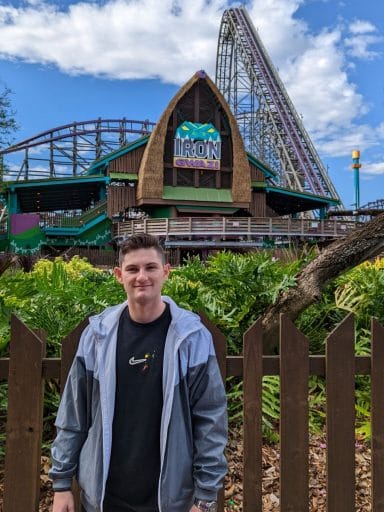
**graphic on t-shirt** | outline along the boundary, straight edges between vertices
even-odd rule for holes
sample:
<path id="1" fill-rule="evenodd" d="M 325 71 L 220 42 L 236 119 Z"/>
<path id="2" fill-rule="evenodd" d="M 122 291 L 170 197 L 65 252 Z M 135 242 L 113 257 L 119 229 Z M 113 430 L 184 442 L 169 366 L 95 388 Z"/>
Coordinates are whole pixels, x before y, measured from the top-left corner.
<path id="1" fill-rule="evenodd" d="M 146 371 L 149 367 L 149 363 L 155 358 L 155 350 L 152 354 L 148 353 L 144 354 L 144 358 L 136 359 L 134 355 L 129 360 L 129 364 L 133 366 L 134 365 L 143 364 L 143 366 L 141 370 L 142 372 Z"/>
<path id="2" fill-rule="evenodd" d="M 131 365 L 135 365 L 140 364 L 146 362 L 147 359 L 146 358 L 142 359 L 135 359 L 135 358 L 133 355 L 129 360 L 129 364 Z"/>

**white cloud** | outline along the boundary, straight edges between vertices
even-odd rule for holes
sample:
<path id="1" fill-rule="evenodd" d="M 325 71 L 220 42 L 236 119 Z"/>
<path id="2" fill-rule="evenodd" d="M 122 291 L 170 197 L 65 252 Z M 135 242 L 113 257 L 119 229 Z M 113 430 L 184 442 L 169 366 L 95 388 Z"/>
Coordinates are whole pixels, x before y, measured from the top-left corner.
<path id="1" fill-rule="evenodd" d="M 369 49 L 370 46 L 375 45 L 383 41 L 383 37 L 372 34 L 378 30 L 372 23 L 366 20 L 356 20 L 349 25 L 349 31 L 352 36 L 345 38 L 345 44 L 348 54 L 354 57 L 362 59 L 371 60 L 379 56 L 379 52 Z"/>
<path id="2" fill-rule="evenodd" d="M 365 163 L 362 165 L 361 174 L 362 178 L 365 175 L 373 176 L 384 175 L 384 160 L 383 158 L 380 162 L 372 163 Z"/>
<path id="3" fill-rule="evenodd" d="M 2 35 L 0 43 L 0 53 L 3 58 L 19 58 L 29 62 L 55 65 L 64 72 L 75 74 L 88 74 L 120 79 L 158 78 L 171 83 L 182 83 L 196 70 L 204 66 L 214 70 L 217 34 L 221 15 L 225 6 L 221 0 L 196 0 L 192 3 L 181 1 L 177 4 L 171 0 L 158 1 L 154 0 L 112 0 L 99 5 L 95 3 L 79 3 L 70 5 L 67 11 L 61 11 L 52 3 L 45 3 L 18 8 L 0 5 L 0 28 Z M 175 10 L 175 4 L 180 8 Z"/>
<path id="4" fill-rule="evenodd" d="M 353 125 L 339 132 L 332 137 L 318 142 L 318 147 L 323 154 L 331 157 L 350 156 L 352 151 L 352 150 L 359 149 L 363 153 L 377 147 L 381 146 L 384 141 L 379 129 L 370 126 L 366 124 L 360 125 Z"/>
<path id="5" fill-rule="evenodd" d="M 362 97 L 357 91 L 355 85 L 348 80 L 348 76 L 344 70 L 344 57 L 339 47 L 341 34 L 339 30 L 325 31 L 317 36 L 308 38 L 307 45 L 303 52 L 282 68 L 281 73 L 285 81 L 288 92 L 303 118 L 306 128 L 318 139 L 334 134 L 343 126 L 349 125 L 354 117 L 359 114 L 364 113 L 366 109 Z"/>
<path id="6" fill-rule="evenodd" d="M 377 28 L 370 22 L 366 20 L 356 20 L 350 24 L 349 27 L 349 31 L 353 34 L 363 34 L 371 32 L 376 32 Z"/>
<path id="7" fill-rule="evenodd" d="M 62 10 L 53 2 L 30 0 L 18 9 L 10 5 L 0 5 L 0 59 L 19 59 L 29 62 L 55 66 L 65 73 L 90 75 L 119 79 L 157 78 L 168 83 L 181 84 L 199 69 L 205 69 L 214 79 L 217 38 L 222 14 L 230 0 L 106 0 L 102 2 L 82 2 L 70 4 L 68 8 Z M 318 146 L 325 154 L 346 156 L 352 146 L 375 147 L 383 137 L 379 129 L 359 124 L 359 117 L 367 113 L 368 107 L 349 74 L 352 70 L 350 57 L 371 58 L 377 55 L 369 47 L 381 41 L 374 24 L 365 20 L 355 20 L 347 27 L 341 26 L 314 34 L 302 19 L 297 19 L 297 10 L 306 0 L 250 0 L 247 4 L 248 12 L 284 82 L 292 100 L 303 120 L 305 126 Z"/>
<path id="8" fill-rule="evenodd" d="M 247 8 L 249 14 L 268 52 L 273 59 L 274 64 L 278 67 L 282 66 L 294 56 L 300 54 L 307 45 L 308 33 L 308 28 L 305 22 L 301 20 L 293 17 L 300 5 L 305 2 L 302 0 L 254 0 Z"/>
<path id="9" fill-rule="evenodd" d="M 384 39 L 378 36 L 365 34 L 365 35 L 360 34 L 350 38 L 345 38 L 345 45 L 349 54 L 354 57 L 362 59 L 372 60 L 380 55 L 380 53 L 376 51 L 368 49 L 370 45 L 376 44 L 381 42 Z"/>

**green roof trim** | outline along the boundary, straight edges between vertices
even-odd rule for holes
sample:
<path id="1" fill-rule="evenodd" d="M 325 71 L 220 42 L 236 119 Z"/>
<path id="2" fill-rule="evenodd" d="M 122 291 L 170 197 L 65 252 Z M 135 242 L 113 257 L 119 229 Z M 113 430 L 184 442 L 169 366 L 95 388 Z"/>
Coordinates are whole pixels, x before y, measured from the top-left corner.
<path id="1" fill-rule="evenodd" d="M 137 181 L 138 179 L 138 174 L 136 173 L 130 173 L 114 172 L 110 172 L 109 175 L 110 179 L 119 180 L 126 180 Z"/>
<path id="2" fill-rule="evenodd" d="M 218 202 L 227 203 L 233 203 L 232 196 L 230 189 L 215 189 L 205 188 L 183 187 L 164 186 L 163 191 L 163 199 L 169 200 L 196 201 Z"/>
<path id="3" fill-rule="evenodd" d="M 265 189 L 267 187 L 267 183 L 264 182 L 252 181 L 251 184 L 252 187 L 255 188 Z"/>
<path id="4" fill-rule="evenodd" d="M 254 165 L 262 171 L 267 176 L 273 178 L 277 176 L 277 174 L 251 154 L 247 152 L 247 155 L 248 161 Z"/>
<path id="5" fill-rule="evenodd" d="M 79 184 L 89 182 L 102 182 L 109 183 L 109 178 L 102 175 L 92 176 L 85 176 L 70 176 L 66 178 L 50 178 L 46 179 L 26 180 L 14 182 L 7 182 L 8 188 L 13 191 L 16 188 L 27 188 L 39 186 L 39 187 L 44 186 L 62 185 L 71 184 Z"/>
<path id="6" fill-rule="evenodd" d="M 126 145 L 113 152 L 109 153 L 97 160 L 92 163 L 87 172 L 87 174 L 92 174 L 98 168 L 107 166 L 111 161 L 123 155 L 128 153 L 141 146 L 147 143 L 150 135 L 146 135 Z"/>
<path id="7" fill-rule="evenodd" d="M 273 187 L 267 185 L 264 189 L 268 192 L 272 192 L 279 193 L 287 195 L 294 197 L 298 197 L 307 199 L 324 203 L 325 204 L 336 204 L 334 205 L 340 204 L 340 200 L 323 196 L 319 196 L 314 194 L 301 192 L 288 189 L 280 187 Z"/>

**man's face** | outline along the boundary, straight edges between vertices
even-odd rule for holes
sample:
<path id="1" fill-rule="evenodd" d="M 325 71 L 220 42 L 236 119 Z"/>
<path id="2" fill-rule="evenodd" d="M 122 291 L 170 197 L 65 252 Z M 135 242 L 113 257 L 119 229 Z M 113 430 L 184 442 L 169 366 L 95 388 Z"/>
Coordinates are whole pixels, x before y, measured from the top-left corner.
<path id="1" fill-rule="evenodd" d="M 140 249 L 132 251 L 126 254 L 120 267 L 115 267 L 114 272 L 118 282 L 122 284 L 127 295 L 130 303 L 145 304 L 155 303 L 160 300 L 162 287 L 169 274 L 170 268 L 169 264 L 163 264 L 160 255 L 153 247 L 148 249 Z"/>

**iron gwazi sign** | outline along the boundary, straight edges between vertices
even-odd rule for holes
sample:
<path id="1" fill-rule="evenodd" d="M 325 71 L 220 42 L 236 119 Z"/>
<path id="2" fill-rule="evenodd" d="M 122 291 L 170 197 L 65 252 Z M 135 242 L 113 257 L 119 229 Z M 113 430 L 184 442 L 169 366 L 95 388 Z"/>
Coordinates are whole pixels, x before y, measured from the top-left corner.
<path id="1" fill-rule="evenodd" d="M 185 121 L 179 125 L 176 131 L 174 141 L 174 155 L 173 166 L 181 168 L 190 168 L 220 170 L 221 150 L 221 139 L 220 134 L 216 128 L 210 123 L 201 124 Z"/>

